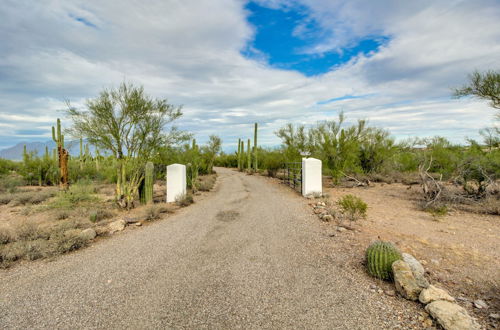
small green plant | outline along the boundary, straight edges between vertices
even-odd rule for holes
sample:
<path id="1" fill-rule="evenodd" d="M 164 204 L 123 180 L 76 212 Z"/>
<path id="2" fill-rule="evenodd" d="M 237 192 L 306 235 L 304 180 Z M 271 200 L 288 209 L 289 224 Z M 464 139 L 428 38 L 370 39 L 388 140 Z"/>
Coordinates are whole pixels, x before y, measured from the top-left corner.
<path id="1" fill-rule="evenodd" d="M 434 220 L 438 221 L 448 214 L 449 210 L 447 206 L 445 205 L 434 205 L 427 207 L 425 210 L 429 213 L 430 213 Z"/>
<path id="2" fill-rule="evenodd" d="M 348 194 L 344 196 L 338 200 L 338 204 L 342 212 L 349 220 L 353 221 L 357 220 L 361 218 L 366 218 L 367 209 L 368 207 L 366 203 L 360 198 L 356 196 Z"/>
<path id="3" fill-rule="evenodd" d="M 105 219 L 113 217 L 114 215 L 113 213 L 107 210 L 103 209 L 98 209 L 90 212 L 89 216 L 89 220 L 94 223 L 98 222 Z"/>
<path id="4" fill-rule="evenodd" d="M 389 280 L 393 278 L 392 268 L 392 264 L 397 260 L 401 260 L 402 258 L 400 251 L 390 242 L 376 241 L 370 245 L 366 251 L 366 257 L 368 273 L 373 276 L 385 280 Z"/>

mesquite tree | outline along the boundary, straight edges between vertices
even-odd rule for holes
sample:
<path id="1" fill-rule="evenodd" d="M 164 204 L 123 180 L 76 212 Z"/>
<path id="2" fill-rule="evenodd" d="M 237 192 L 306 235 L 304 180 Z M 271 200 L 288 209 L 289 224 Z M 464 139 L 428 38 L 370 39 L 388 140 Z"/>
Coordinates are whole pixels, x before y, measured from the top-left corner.
<path id="1" fill-rule="evenodd" d="M 71 132 L 75 135 L 85 137 L 88 142 L 101 149 L 108 150 L 117 158 L 117 175 L 116 198 L 119 205 L 128 208 L 133 207 L 133 201 L 137 195 L 140 183 L 144 178 L 144 167 L 157 153 L 159 148 L 173 142 L 181 132 L 172 127 L 167 133 L 164 128 L 182 115 L 181 108 L 168 104 L 166 99 L 154 99 L 145 94 L 143 87 L 137 87 L 130 84 L 123 83 L 116 89 L 104 89 L 97 98 L 86 100 L 87 110 L 81 111 L 69 106 L 67 113 L 73 121 Z"/>

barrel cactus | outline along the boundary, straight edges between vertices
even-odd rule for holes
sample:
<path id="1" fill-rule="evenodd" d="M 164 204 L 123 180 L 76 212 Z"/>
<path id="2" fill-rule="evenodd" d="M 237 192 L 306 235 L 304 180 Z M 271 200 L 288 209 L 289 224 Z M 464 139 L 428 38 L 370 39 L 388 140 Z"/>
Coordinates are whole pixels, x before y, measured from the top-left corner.
<path id="1" fill-rule="evenodd" d="M 380 279 L 389 280 L 393 278 L 392 267 L 393 262 L 397 260 L 401 260 L 402 258 L 400 251 L 390 242 L 376 241 L 369 246 L 366 252 L 367 266 L 369 274 Z"/>

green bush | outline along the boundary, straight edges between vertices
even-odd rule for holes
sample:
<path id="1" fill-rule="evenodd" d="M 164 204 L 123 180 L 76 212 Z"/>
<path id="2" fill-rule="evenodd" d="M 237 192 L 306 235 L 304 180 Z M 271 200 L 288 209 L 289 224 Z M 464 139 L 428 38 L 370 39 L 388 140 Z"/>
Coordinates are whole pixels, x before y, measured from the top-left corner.
<path id="1" fill-rule="evenodd" d="M 91 182 L 87 181 L 82 181 L 72 185 L 71 185 L 67 191 L 60 191 L 50 206 L 54 208 L 72 208 L 78 205 L 92 203 L 99 201 L 99 199 L 96 195 L 96 187 Z"/>
<path id="2" fill-rule="evenodd" d="M 11 175 L 7 175 L 1 178 L 0 179 L 0 192 L 15 193 L 18 189 L 18 187 L 23 185 L 24 181 L 22 177 L 18 175 L 12 174 Z"/>
<path id="3" fill-rule="evenodd" d="M 361 218 L 366 218 L 366 215 L 368 206 L 363 200 L 356 196 L 348 194 L 342 197 L 337 202 L 342 212 L 348 219 L 352 221 L 357 220 Z"/>
<path id="4" fill-rule="evenodd" d="M 114 215 L 114 213 L 104 209 L 98 209 L 90 212 L 89 216 L 89 220 L 94 223 L 95 223 L 108 218 L 112 218 Z"/>

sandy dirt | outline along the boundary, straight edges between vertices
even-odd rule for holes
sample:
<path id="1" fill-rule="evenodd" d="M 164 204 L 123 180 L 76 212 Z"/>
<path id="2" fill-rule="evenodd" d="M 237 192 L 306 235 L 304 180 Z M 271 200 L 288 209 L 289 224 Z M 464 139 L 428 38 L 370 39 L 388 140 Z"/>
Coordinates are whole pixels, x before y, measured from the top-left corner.
<path id="1" fill-rule="evenodd" d="M 424 264 L 431 282 L 447 289 L 456 297 L 462 297 L 459 303 L 481 320 L 484 326 L 493 327 L 499 325 L 487 316 L 492 313 L 498 313 L 500 293 L 500 216 L 476 214 L 460 211 L 452 211 L 447 215 L 437 219 L 427 212 L 421 210 L 418 205 L 418 198 L 420 190 L 419 185 L 409 186 L 398 184 L 375 183 L 368 187 L 346 188 L 337 188 L 325 187 L 325 192 L 330 195 L 329 199 L 334 203 L 343 195 L 350 194 L 360 197 L 369 205 L 367 219 L 358 220 L 354 227 L 360 231 L 352 235 L 351 244 L 354 248 L 359 250 L 360 256 L 369 243 L 377 239 L 392 241 L 404 252 L 411 253 Z M 476 299 L 484 299 L 490 308 L 481 310 L 473 307 L 472 302 Z"/>

